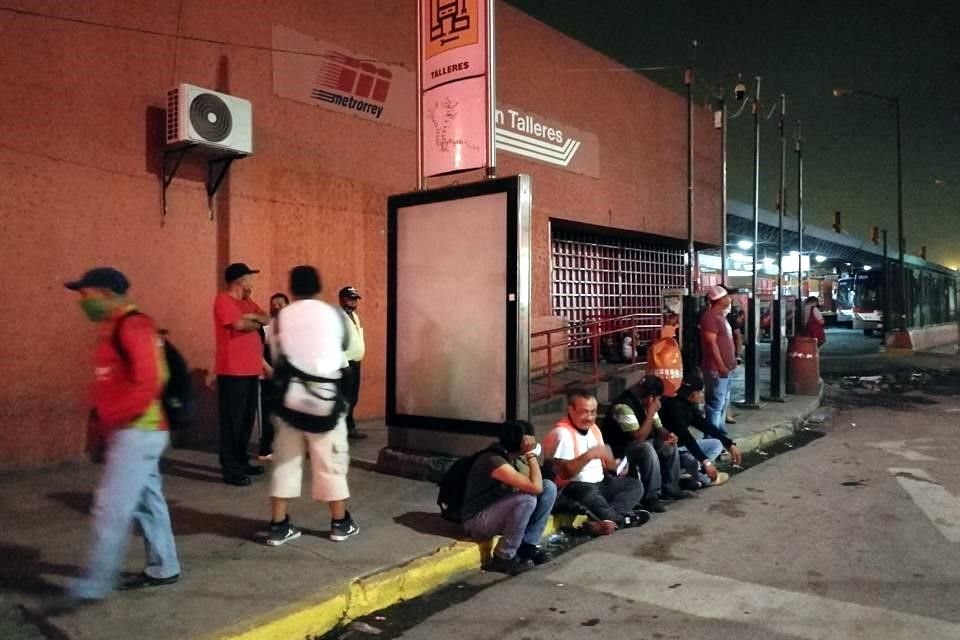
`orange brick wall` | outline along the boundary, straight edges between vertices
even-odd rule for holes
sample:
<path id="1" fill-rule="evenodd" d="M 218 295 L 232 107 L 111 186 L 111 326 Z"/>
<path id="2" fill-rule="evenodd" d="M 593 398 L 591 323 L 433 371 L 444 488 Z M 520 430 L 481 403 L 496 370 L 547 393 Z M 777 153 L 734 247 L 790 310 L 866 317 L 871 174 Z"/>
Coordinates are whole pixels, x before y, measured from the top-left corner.
<path id="1" fill-rule="evenodd" d="M 6 242 L 0 257 L 8 305 L 7 339 L 0 341 L 0 415 L 6 436 L 0 440 L 0 468 L 70 459 L 82 453 L 93 328 L 61 283 L 100 263 L 124 269 L 133 283 L 132 296 L 166 328 L 193 366 L 204 370 L 206 419 L 194 437 L 210 440 L 216 431 L 210 411 L 213 350 L 211 304 L 226 264 L 240 259 L 262 270 L 254 296 L 264 307 L 271 292 L 283 289 L 289 267 L 306 261 L 321 268 L 329 302 L 340 286 L 353 283 L 365 296 L 361 307 L 368 343 L 359 415 L 369 418 L 383 413 L 385 326 L 385 197 L 415 187 L 415 133 L 277 98 L 272 92 L 271 24 L 281 24 L 386 61 L 415 67 L 415 4 L 359 0 L 343 2 L 237 0 L 229 3 L 183 0 L 95 0 L 79 3 L 34 0 L 10 0 L 0 17 L 0 225 Z M 533 175 L 534 203 L 534 314 L 549 314 L 549 219 L 558 218 L 685 238 L 685 100 L 640 77 L 622 73 L 569 73 L 569 68 L 611 68 L 616 63 L 501 3 L 498 19 L 498 100 L 596 134 L 600 139 L 601 179 L 587 178 L 500 154 L 500 174 L 523 172 Z M 159 183 L 162 115 L 167 90 L 182 81 L 248 98 L 255 107 L 255 156 L 235 163 L 215 202 L 216 218 L 209 220 L 202 163 L 187 160 L 168 191 L 168 217 L 161 216 Z M 716 243 L 719 236 L 719 144 L 707 112 L 697 112 L 697 240 Z"/>

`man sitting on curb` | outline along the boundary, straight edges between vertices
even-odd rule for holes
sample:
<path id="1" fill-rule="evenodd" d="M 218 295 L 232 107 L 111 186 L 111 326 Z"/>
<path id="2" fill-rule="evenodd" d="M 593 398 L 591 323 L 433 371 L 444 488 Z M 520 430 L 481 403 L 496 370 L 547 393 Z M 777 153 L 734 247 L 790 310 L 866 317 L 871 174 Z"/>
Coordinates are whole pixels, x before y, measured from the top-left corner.
<path id="1" fill-rule="evenodd" d="M 666 499 L 680 499 L 688 496 L 679 488 L 680 467 L 676 436 L 662 428 L 658 414 L 664 389 L 663 381 L 655 375 L 647 375 L 639 382 L 622 393 L 611 406 L 605 419 L 603 432 L 612 449 L 615 456 L 628 458 L 632 473 L 638 473 L 645 491 L 642 505 L 646 510 L 656 513 L 661 513 L 667 510 L 660 501 L 661 496 Z"/>
<path id="2" fill-rule="evenodd" d="M 557 488 L 553 482 L 542 479 L 541 468 L 537 457 L 540 448 L 536 441 L 533 425 L 522 420 L 504 423 L 498 445 L 480 453 L 472 465 L 468 474 L 462 509 L 464 529 L 472 538 L 487 539 L 500 533 L 501 537 L 485 569 L 515 575 L 551 560 L 548 552 L 538 547 L 557 497 Z"/>
<path id="3" fill-rule="evenodd" d="M 582 505 L 592 519 L 588 527 L 594 535 L 607 535 L 619 528 L 642 525 L 650 519 L 650 512 L 635 509 L 643 497 L 643 485 L 637 477 L 626 475 L 626 464 L 621 465 L 604 441 L 596 422 L 597 402 L 593 394 L 585 390 L 575 390 L 568 393 L 567 417 L 557 423 L 544 442 L 544 460 L 550 463 L 555 482 L 562 490 L 564 496 Z"/>
<path id="4" fill-rule="evenodd" d="M 699 378 L 687 378 L 680 386 L 675 398 L 664 398 L 660 414 L 664 427 L 677 436 L 678 442 L 681 447 L 681 466 L 703 487 L 722 484 L 729 479 L 728 474 L 716 470 L 713 462 L 725 449 L 729 452 L 733 463 L 739 465 L 741 461 L 741 454 L 733 441 L 704 416 L 698 407 L 703 401 L 704 382 Z M 689 432 L 689 426 L 697 429 L 708 437 L 698 440 Z"/>

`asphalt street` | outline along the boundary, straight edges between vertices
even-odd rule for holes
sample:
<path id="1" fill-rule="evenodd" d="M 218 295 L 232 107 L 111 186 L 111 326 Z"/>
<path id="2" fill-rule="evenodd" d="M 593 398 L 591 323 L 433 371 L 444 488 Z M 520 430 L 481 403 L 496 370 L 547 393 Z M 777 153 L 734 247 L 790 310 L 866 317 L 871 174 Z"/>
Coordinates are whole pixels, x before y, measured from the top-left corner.
<path id="1" fill-rule="evenodd" d="M 330 636 L 359 638 L 379 631 L 378 638 L 541 640 L 583 639 L 587 635 L 612 638 L 706 640 L 721 637 L 756 640 L 821 639 L 852 640 L 960 639 L 960 598 L 956 597 L 960 567 L 960 476 L 955 470 L 960 454 L 960 372 L 930 372 L 862 381 L 841 379 L 830 385 L 818 428 L 825 436 L 735 475 L 729 484 L 702 492 L 698 498 L 681 502 L 643 527 L 584 543 L 532 572 L 510 579 L 480 572 L 432 596 L 388 610 Z"/>

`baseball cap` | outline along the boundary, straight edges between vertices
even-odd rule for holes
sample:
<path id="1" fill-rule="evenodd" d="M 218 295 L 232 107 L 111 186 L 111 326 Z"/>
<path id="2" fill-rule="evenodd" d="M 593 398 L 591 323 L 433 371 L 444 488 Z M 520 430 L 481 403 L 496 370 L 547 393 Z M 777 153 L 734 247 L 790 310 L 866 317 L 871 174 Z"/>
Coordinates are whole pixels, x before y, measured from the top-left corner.
<path id="1" fill-rule="evenodd" d="M 684 396 L 694 392 L 702 391 L 705 386 L 702 378 L 695 376 L 691 376 L 683 379 L 683 380 L 678 390 L 678 394 Z"/>
<path id="2" fill-rule="evenodd" d="M 664 391 L 663 381 L 657 375 L 646 375 L 637 385 L 637 391 L 641 397 L 653 395 L 658 396 L 663 395 Z"/>
<path id="3" fill-rule="evenodd" d="M 109 290 L 121 295 L 127 292 L 130 287 L 130 283 L 124 274 L 117 270 L 111 267 L 99 267 L 87 271 L 79 280 L 63 283 L 66 288 L 74 291 L 85 288 L 97 288 Z"/>
<path id="4" fill-rule="evenodd" d="M 346 297 L 351 298 L 362 299 L 362 298 L 356 288 L 352 286 L 347 286 L 342 288 L 339 292 L 339 297 L 342 298 Z"/>
<path id="5" fill-rule="evenodd" d="M 718 285 L 714 285 L 707 290 L 707 298 L 711 301 L 715 301 L 730 294 L 723 286 Z"/>
<path id="6" fill-rule="evenodd" d="M 259 273 L 261 271 L 252 269 L 244 263 L 232 263 L 224 271 L 225 282 L 230 283 L 246 275 Z"/>

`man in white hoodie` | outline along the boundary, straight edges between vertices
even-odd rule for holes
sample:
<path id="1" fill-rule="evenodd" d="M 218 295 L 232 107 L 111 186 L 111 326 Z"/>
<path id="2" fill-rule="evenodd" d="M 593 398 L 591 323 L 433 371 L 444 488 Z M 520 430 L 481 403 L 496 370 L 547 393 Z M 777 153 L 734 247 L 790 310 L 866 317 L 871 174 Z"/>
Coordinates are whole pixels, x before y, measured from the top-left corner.
<path id="1" fill-rule="evenodd" d="M 346 422 L 346 406 L 341 389 L 347 335 L 343 314 L 334 307 L 318 299 L 321 289 L 320 276 L 313 266 L 301 265 L 290 272 L 290 291 L 295 301 L 279 312 L 271 327 L 269 337 L 274 366 L 274 378 L 279 382 L 278 397 L 272 418 L 275 426 L 274 457 L 271 487 L 271 518 L 267 545 L 278 546 L 301 536 L 301 531 L 291 524 L 287 509 L 289 500 L 300 496 L 304 453 L 309 450 L 313 500 L 327 504 L 331 517 L 330 540 L 342 541 L 356 534 L 360 529 L 347 510 L 349 455 Z"/>

